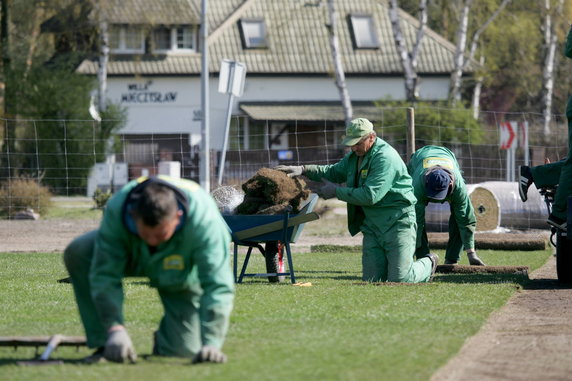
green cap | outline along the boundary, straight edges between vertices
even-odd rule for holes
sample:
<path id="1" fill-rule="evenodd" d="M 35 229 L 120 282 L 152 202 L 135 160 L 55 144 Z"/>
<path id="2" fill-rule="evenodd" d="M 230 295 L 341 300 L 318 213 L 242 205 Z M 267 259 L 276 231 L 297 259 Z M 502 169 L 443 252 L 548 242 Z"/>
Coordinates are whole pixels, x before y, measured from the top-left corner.
<path id="1" fill-rule="evenodd" d="M 342 143 L 347 146 L 352 146 L 356 144 L 365 136 L 373 132 L 373 124 L 368 120 L 364 118 L 358 118 L 351 121 L 350 124 L 346 129 L 346 134 L 343 139 Z"/>

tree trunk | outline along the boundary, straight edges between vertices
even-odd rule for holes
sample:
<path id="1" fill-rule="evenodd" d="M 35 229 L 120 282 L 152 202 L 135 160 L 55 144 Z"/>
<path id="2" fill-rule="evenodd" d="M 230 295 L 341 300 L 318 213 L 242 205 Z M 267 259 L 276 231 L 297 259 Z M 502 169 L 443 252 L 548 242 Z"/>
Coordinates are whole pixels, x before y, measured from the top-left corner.
<path id="1" fill-rule="evenodd" d="M 559 0 L 557 10 L 553 13 L 551 10 L 550 0 L 545 0 L 545 10 L 546 12 L 544 20 L 544 33 L 545 53 L 543 69 L 543 117 L 543 128 L 544 136 L 548 136 L 550 132 L 550 124 L 552 117 L 552 105 L 554 85 L 554 73 L 557 39 L 552 14 L 557 15 L 562 13 L 563 4 L 563 0 Z"/>
<path id="2" fill-rule="evenodd" d="M 391 22 L 395 45 L 399 56 L 404 73 L 405 83 L 405 92 L 407 101 L 412 103 L 417 101 L 418 97 L 418 90 L 419 82 L 416 70 L 417 68 L 417 56 L 424 35 L 424 31 L 427 21 L 427 13 L 426 0 L 420 0 L 419 15 L 420 24 L 416 36 L 416 40 L 410 54 L 407 50 L 402 32 L 400 26 L 399 20 L 397 0 L 390 0 L 388 12 Z"/>
<path id="3" fill-rule="evenodd" d="M 462 78 L 463 72 L 474 58 L 478 44 L 478 41 L 481 35 L 484 31 L 494 20 L 508 4 L 512 0 L 504 0 L 489 18 L 474 34 L 472 38 L 468 56 L 466 58 L 465 55 L 469 17 L 469 13 L 473 0 L 466 0 L 463 8 L 457 36 L 457 42 L 454 63 L 455 67 L 451 77 L 451 91 L 450 98 L 454 106 L 457 102 L 461 100 Z"/>
<path id="4" fill-rule="evenodd" d="M 454 69 L 451 75 L 451 86 L 450 99 L 453 106 L 461 99 L 461 87 L 462 69 L 464 65 L 464 54 L 466 47 L 469 13 L 473 0 L 465 0 L 462 11 L 459 26 L 457 31 L 456 46 L 454 58 Z"/>
<path id="5" fill-rule="evenodd" d="M 332 53 L 332 57 L 334 65 L 336 81 L 335 82 L 339 92 L 344 112 L 345 123 L 347 127 L 352 120 L 353 112 L 350 98 L 345 79 L 345 75 L 339 49 L 339 42 L 336 33 L 336 20 L 334 0 L 328 0 L 327 4 L 328 6 L 328 22 L 327 27 L 329 36 L 329 40 Z"/>
<path id="6" fill-rule="evenodd" d="M 100 52 L 98 68 L 98 109 L 100 113 L 106 110 L 107 75 L 107 69 L 109 58 L 109 44 L 108 23 L 103 17 L 101 10 L 99 8 L 100 18 L 99 24 L 100 34 Z"/>
<path id="7" fill-rule="evenodd" d="M 40 35 L 41 29 L 41 25 L 43 21 L 44 10 L 41 6 L 37 5 L 34 12 L 34 20 L 32 28 L 31 35 L 29 40 L 30 42 L 27 54 L 26 61 L 26 69 L 24 74 L 25 78 L 28 74 L 33 64 L 33 60 L 37 47 L 38 39 Z"/>
<path id="8" fill-rule="evenodd" d="M 473 90 L 472 108 L 473 110 L 473 118 L 477 121 L 479 116 L 480 110 L 480 97 L 482 88 L 483 80 L 484 79 L 482 75 L 479 75 L 476 80 L 475 86 Z M 485 60 L 484 56 L 480 56 L 480 66 L 483 67 L 485 62 Z"/>
<path id="9" fill-rule="evenodd" d="M 10 69 L 9 40 L 9 6 L 10 0 L 0 0 L 0 37 L 2 52 L 2 68 L 0 84 L 1 97 L 0 101 L 2 105 L 2 118 L 8 118 L 10 113 L 9 106 L 9 101 L 7 93 Z M 3 159 L 1 164 L 2 172 L 0 176 L 4 179 L 10 180 L 14 175 L 14 165 L 10 163 L 10 155 L 14 154 L 16 145 L 15 128 L 15 124 L 5 120 L 4 125 L 2 141 L 2 153 Z"/>

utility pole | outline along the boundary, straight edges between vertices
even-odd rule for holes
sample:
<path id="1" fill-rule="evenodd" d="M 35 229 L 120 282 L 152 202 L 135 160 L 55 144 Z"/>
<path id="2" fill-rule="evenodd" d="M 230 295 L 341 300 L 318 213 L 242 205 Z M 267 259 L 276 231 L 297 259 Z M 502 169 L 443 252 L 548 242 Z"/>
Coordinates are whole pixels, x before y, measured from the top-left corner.
<path id="1" fill-rule="evenodd" d="M 208 0 L 202 0 L 201 21 L 201 34 L 202 58 L 201 83 L 201 107 L 202 111 L 201 120 L 202 154 L 200 158 L 200 169 L 199 173 L 200 185 L 205 191 L 210 192 L 210 148 L 209 137 L 210 133 L 209 122 L 209 78 L 208 55 L 208 29 L 207 12 Z"/>

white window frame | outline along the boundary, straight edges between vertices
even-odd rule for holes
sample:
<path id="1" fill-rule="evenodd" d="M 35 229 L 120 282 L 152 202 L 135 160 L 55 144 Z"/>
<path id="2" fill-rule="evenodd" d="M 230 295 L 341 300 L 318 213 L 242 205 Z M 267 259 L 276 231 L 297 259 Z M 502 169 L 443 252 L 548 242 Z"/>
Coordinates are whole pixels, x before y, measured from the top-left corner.
<path id="1" fill-rule="evenodd" d="M 119 46 L 109 49 L 111 53 L 122 54 L 140 54 L 145 52 L 145 37 L 144 30 L 142 26 L 127 25 L 112 25 L 110 29 L 110 40 L 112 38 L 111 34 L 116 31 Z M 127 38 L 127 31 L 138 31 L 140 40 L 139 48 L 130 48 L 126 46 Z"/>
<path id="2" fill-rule="evenodd" d="M 197 27 L 193 25 L 176 25 L 172 26 L 162 26 L 165 28 L 170 30 L 170 47 L 167 49 L 159 49 L 153 46 L 153 52 L 156 53 L 189 53 L 196 52 L 198 43 L 197 38 Z M 178 34 L 179 30 L 184 30 L 184 29 L 188 30 L 190 34 L 190 41 L 192 45 L 190 48 L 183 48 L 179 47 Z M 152 32 L 152 37 L 153 45 L 155 45 L 155 34 L 156 28 Z"/>
<path id="3" fill-rule="evenodd" d="M 267 31 L 265 23 L 263 19 L 240 19 L 240 27 L 241 33 L 243 40 L 244 47 L 248 49 L 259 48 L 268 48 Z"/>
<path id="4" fill-rule="evenodd" d="M 354 43 L 355 47 L 359 49 L 376 49 L 380 47 L 380 44 L 377 31 L 374 20 L 371 14 L 351 14 L 350 19 Z"/>

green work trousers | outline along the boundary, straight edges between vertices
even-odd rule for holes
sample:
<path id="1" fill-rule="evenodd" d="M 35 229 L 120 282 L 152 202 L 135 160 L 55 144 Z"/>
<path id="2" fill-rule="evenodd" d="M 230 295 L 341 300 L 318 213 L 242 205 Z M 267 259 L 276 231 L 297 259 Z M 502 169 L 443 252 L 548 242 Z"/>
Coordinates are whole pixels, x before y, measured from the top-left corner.
<path id="1" fill-rule="evenodd" d="M 415 261 L 414 257 L 416 242 L 416 222 L 414 210 L 403 214 L 393 225 L 383 232 L 365 221 L 361 228 L 363 235 L 362 258 L 363 280 L 373 282 L 400 282 L 413 283 L 426 282 L 431 278 L 432 261 L 427 257 Z"/>
<path id="2" fill-rule="evenodd" d="M 571 155 L 572 147 L 572 96 L 570 96 L 567 105 L 566 114 L 568 121 L 568 153 L 565 160 L 554 163 L 533 167 L 531 169 L 534 183 L 537 188 L 558 185 L 552 209 L 552 214 L 557 217 L 566 220 L 567 218 L 567 198 L 572 195 L 572 159 Z"/>
<path id="3" fill-rule="evenodd" d="M 159 328 L 155 333 L 155 345 L 153 349 L 154 354 L 169 356 L 189 357 L 199 352 L 201 345 L 199 310 L 199 302 L 200 294 L 194 291 L 188 290 L 174 292 L 170 291 L 163 291 L 159 289 L 158 292 L 164 308 L 164 315 L 160 323 Z M 98 312 L 91 296 L 89 273 L 93 256 L 95 240 L 98 231 L 91 231 L 75 239 L 64 251 L 64 262 L 71 278 L 75 296 L 79 311 L 81 320 L 84 327 L 87 339 L 87 345 L 91 348 L 103 347 L 107 339 L 107 333 L 98 316 Z M 136 274 L 126 269 L 125 276 L 142 276 L 145 274 Z"/>
<path id="4" fill-rule="evenodd" d="M 463 249 L 463 244 L 459 227 L 456 220 L 451 213 L 448 224 L 449 239 L 446 248 L 445 259 L 455 263 L 460 260 Z M 427 233 L 424 226 L 421 235 L 421 246 L 417 248 L 415 255 L 417 259 L 422 258 L 427 256 L 430 252 Z"/>

